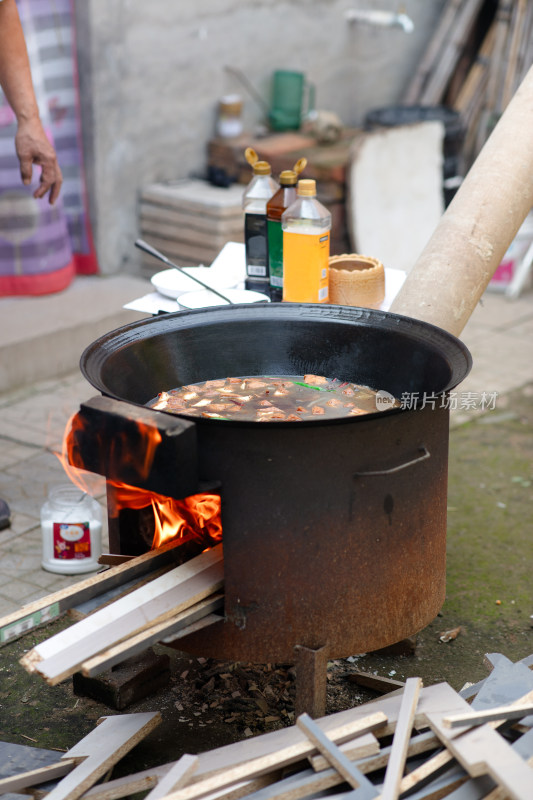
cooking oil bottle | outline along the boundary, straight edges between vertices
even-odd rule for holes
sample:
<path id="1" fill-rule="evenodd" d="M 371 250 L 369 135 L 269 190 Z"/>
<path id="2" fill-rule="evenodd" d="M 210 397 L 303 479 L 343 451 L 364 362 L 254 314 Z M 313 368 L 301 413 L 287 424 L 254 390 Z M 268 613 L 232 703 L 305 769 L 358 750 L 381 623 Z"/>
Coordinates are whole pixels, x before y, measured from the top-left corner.
<path id="1" fill-rule="evenodd" d="M 297 200 L 282 214 L 283 248 L 283 300 L 290 302 L 321 303 L 328 301 L 328 291 L 331 214 L 316 198 L 316 181 L 312 179 L 300 179 L 297 185 Z"/>
<path id="2" fill-rule="evenodd" d="M 280 187 L 271 174 L 271 167 L 268 162 L 257 160 L 257 154 L 249 147 L 245 155 L 253 170 L 253 178 L 246 188 L 243 197 L 243 207 L 245 214 L 244 228 L 245 242 L 246 274 L 245 287 L 251 290 L 262 292 L 269 295 L 268 246 L 266 207 L 268 201 Z"/>
<path id="3" fill-rule="evenodd" d="M 268 202 L 266 208 L 267 222 L 270 295 L 272 301 L 282 301 L 283 275 L 283 233 L 281 223 L 282 214 L 297 198 L 297 192 L 296 187 L 299 173 L 306 167 L 307 160 L 303 158 L 297 162 L 292 170 L 285 170 L 280 173 L 279 179 L 280 187 Z"/>

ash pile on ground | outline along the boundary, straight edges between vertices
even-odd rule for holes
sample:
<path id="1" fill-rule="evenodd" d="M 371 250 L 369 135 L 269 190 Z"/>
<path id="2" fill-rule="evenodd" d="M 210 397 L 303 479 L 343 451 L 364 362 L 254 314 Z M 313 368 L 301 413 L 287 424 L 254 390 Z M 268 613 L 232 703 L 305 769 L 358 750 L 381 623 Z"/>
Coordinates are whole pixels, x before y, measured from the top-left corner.
<path id="1" fill-rule="evenodd" d="M 180 671 L 172 671 L 171 688 L 175 707 L 179 713 L 178 721 L 192 728 L 224 724 L 237 726 L 245 737 L 293 725 L 295 721 L 295 668 L 291 665 L 224 662 L 202 658 L 181 658 L 179 667 Z M 351 665 L 345 659 L 328 662 L 327 677 L 327 713 L 333 713 L 361 703 L 377 695 L 361 691 L 347 680 Z"/>

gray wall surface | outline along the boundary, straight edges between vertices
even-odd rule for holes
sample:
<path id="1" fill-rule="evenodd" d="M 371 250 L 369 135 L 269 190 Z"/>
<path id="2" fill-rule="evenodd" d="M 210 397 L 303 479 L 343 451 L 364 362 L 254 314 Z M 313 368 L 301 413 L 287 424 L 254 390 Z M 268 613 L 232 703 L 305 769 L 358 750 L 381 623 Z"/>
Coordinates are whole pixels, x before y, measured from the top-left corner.
<path id="1" fill-rule="evenodd" d="M 369 110 L 398 103 L 442 12 L 444 0 L 409 0 L 403 4 L 393 0 L 181 0 L 75 0 L 85 158 L 93 228 L 102 273 L 138 272 L 139 255 L 132 243 L 137 235 L 137 206 L 139 189 L 148 183 L 205 174 L 207 141 L 213 137 L 217 102 L 223 95 L 237 92 L 243 97 L 246 131 L 263 121 L 261 107 L 225 65 L 241 71 L 264 99 L 270 102 L 270 82 L 274 69 L 301 70 L 316 87 L 316 107 L 337 113 L 347 127 L 358 127 Z M 398 11 L 402 6 L 415 24 L 414 33 L 407 34 L 398 27 L 379 27 L 346 21 L 345 12 L 354 9 Z"/>

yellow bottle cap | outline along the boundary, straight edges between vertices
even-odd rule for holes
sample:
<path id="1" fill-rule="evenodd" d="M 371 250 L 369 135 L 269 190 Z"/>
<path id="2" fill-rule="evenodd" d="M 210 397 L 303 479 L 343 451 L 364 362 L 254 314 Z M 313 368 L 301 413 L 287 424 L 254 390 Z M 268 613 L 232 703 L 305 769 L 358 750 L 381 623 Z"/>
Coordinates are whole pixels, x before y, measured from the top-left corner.
<path id="1" fill-rule="evenodd" d="M 296 185 L 297 181 L 297 173 L 293 170 L 284 170 L 280 173 L 279 180 L 280 184 L 286 186 Z"/>
<path id="2" fill-rule="evenodd" d="M 255 175 L 271 175 L 271 167 L 269 163 L 265 161 L 257 161 L 253 166 L 253 171 Z"/>
<path id="3" fill-rule="evenodd" d="M 244 154 L 247 162 L 250 166 L 254 166 L 254 165 L 258 160 L 258 156 L 254 149 L 250 147 L 247 147 Z"/>
<path id="4" fill-rule="evenodd" d="M 300 196 L 316 196 L 316 181 L 313 179 L 299 179 L 297 189 L 297 194 Z"/>

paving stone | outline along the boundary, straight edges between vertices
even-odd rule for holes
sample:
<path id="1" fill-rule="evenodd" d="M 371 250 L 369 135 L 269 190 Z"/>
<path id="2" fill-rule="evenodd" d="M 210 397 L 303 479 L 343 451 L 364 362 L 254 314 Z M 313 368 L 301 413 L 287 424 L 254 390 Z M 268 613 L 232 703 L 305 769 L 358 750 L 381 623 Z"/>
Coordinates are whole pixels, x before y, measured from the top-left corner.
<path id="1" fill-rule="evenodd" d="M 21 513 L 12 513 L 12 516 L 10 530 L 15 536 L 20 536 L 25 534 L 34 529 L 38 523 L 35 517 L 26 515 Z"/>
<path id="2" fill-rule="evenodd" d="M 8 598 L 10 602 L 15 603 L 17 608 L 45 594 L 40 586 L 36 586 L 33 582 L 30 583 L 18 577 L 14 579 L 10 579 L 9 574 L 2 573 L 2 586 L 1 590 L 4 597 Z"/>

